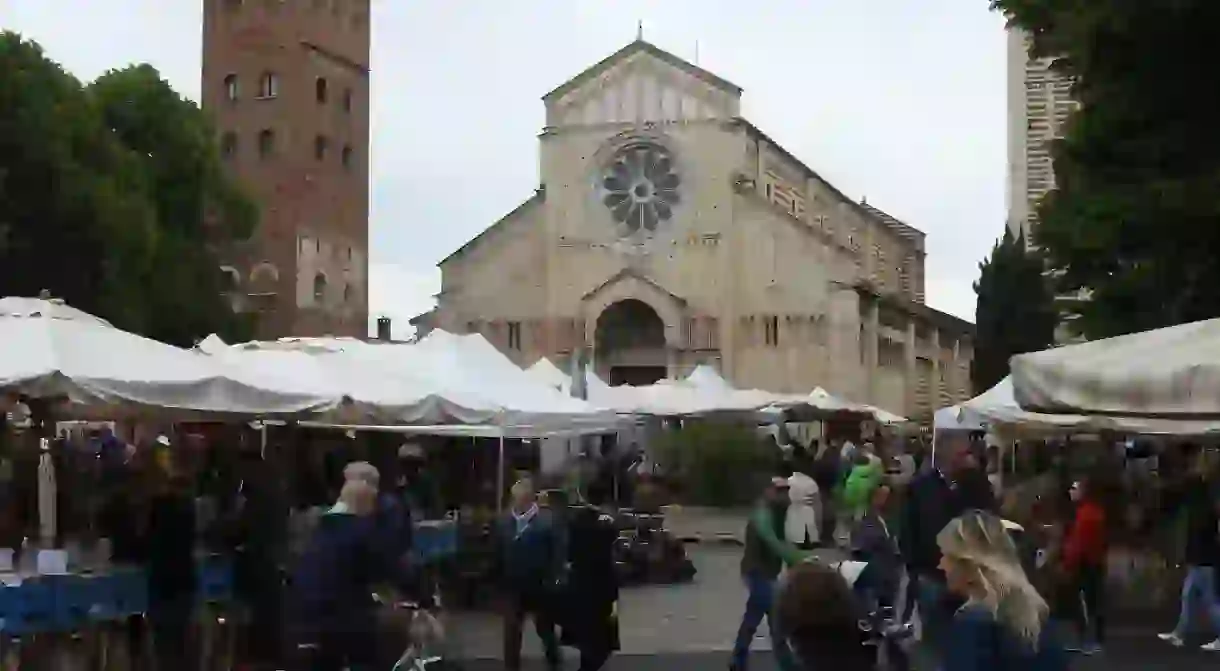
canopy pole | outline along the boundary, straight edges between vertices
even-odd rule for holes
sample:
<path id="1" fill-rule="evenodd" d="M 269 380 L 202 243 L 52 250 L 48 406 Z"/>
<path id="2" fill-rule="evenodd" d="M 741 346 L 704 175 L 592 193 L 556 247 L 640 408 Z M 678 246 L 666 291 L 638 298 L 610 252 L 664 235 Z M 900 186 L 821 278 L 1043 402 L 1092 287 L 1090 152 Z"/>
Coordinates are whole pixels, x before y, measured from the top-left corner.
<path id="1" fill-rule="evenodd" d="M 506 466 L 505 461 L 505 437 L 502 429 L 498 441 L 497 490 L 497 514 L 502 513 L 503 509 L 505 490 L 505 470 Z"/>

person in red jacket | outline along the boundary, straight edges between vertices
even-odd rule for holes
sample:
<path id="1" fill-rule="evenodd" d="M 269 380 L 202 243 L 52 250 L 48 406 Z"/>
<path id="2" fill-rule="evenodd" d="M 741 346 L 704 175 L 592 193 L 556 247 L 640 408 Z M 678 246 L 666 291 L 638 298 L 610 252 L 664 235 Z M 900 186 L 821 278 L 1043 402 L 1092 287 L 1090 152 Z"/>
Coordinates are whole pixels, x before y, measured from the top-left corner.
<path id="1" fill-rule="evenodd" d="M 1100 652 L 1104 634 L 1104 615 L 1102 611 L 1102 595 L 1105 589 L 1107 548 L 1105 511 L 1092 494 L 1086 481 L 1077 481 L 1070 487 L 1070 496 L 1076 508 L 1063 543 L 1062 566 L 1068 587 L 1065 606 L 1072 615 L 1080 636 L 1080 652 L 1091 655 Z"/>

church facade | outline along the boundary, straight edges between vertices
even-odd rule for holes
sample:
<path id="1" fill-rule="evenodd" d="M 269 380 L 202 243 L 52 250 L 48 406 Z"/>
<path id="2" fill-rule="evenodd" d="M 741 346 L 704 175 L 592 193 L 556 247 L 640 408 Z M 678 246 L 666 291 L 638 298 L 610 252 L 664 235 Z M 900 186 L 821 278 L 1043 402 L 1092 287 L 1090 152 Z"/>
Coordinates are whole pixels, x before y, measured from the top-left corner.
<path id="1" fill-rule="evenodd" d="M 807 394 L 814 386 L 915 418 L 967 397 L 973 325 L 924 305 L 924 233 L 869 205 L 850 199 L 740 115 L 741 88 L 639 39 L 544 96 L 547 123 L 539 137 L 540 186 L 518 207 L 441 262 L 442 285 L 436 309 L 413 320 L 422 333 L 432 328 L 481 333 L 522 366 L 547 356 L 560 366 L 583 351 L 608 382 L 637 384 L 683 375 L 700 363 L 712 364 L 736 386 Z"/>

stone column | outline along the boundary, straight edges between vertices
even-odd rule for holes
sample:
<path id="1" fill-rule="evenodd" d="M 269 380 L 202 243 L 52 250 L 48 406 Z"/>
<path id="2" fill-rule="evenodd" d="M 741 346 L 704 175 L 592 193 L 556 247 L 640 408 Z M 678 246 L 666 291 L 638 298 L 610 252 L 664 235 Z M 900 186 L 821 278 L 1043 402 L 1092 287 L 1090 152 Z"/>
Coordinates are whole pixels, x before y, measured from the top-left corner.
<path id="1" fill-rule="evenodd" d="M 905 405 L 904 414 L 909 417 L 916 413 L 918 377 L 917 354 L 917 332 L 915 319 L 908 314 L 906 333 L 904 345 L 904 376 Z"/>
<path id="2" fill-rule="evenodd" d="M 955 338 L 953 343 L 952 356 L 952 372 L 950 378 L 952 382 L 951 395 L 955 404 L 970 397 L 969 393 L 965 394 L 965 398 L 962 398 L 961 390 L 964 385 L 961 382 L 960 348 L 961 342 L 960 338 Z"/>
<path id="3" fill-rule="evenodd" d="M 931 361 L 932 365 L 931 376 L 929 387 L 931 406 L 931 410 L 934 412 L 942 407 L 940 375 L 941 371 L 941 350 L 939 329 L 933 326 L 930 332 L 930 344 L 932 351 Z"/>
<path id="4" fill-rule="evenodd" d="M 877 377 L 879 366 L 879 317 L 880 309 L 878 300 L 870 299 L 864 336 L 866 340 L 863 344 L 865 351 L 864 371 L 866 376 L 865 385 L 866 394 L 868 403 L 877 403 Z"/>

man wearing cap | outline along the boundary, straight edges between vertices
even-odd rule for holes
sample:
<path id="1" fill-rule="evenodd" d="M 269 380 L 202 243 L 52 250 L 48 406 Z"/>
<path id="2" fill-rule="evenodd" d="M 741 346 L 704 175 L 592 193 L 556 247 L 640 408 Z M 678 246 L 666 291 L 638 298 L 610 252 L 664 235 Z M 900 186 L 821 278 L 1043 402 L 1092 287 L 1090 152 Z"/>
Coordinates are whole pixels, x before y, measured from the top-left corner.
<path id="1" fill-rule="evenodd" d="M 747 665 L 750 644 L 759 625 L 765 617 L 772 634 L 773 648 L 780 671 L 797 671 L 799 668 L 787 645 L 776 632 L 777 628 L 773 615 L 774 596 L 779 575 L 785 566 L 791 566 L 807 560 L 812 556 L 785 540 L 784 527 L 787 509 L 790 503 L 787 478 L 775 477 L 754 509 L 746 528 L 744 553 L 741 564 L 741 572 L 748 590 L 746 607 L 736 639 L 730 665 L 731 671 L 744 671 Z"/>

